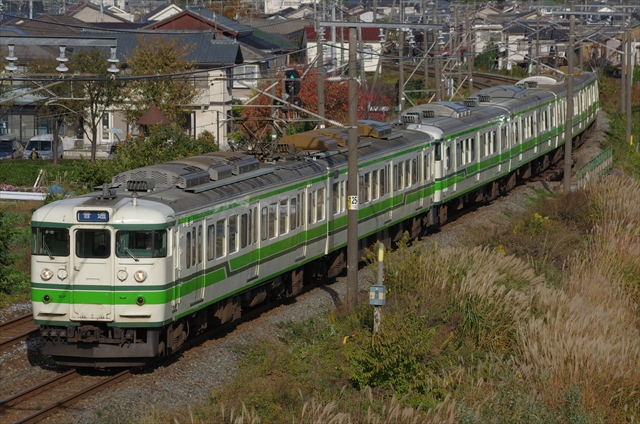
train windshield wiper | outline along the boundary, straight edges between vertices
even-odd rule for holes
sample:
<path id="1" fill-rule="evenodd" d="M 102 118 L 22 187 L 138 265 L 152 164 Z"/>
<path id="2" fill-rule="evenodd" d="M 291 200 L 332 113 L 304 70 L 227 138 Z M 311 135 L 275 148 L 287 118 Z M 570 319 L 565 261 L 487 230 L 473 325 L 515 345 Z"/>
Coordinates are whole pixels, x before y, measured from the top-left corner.
<path id="1" fill-rule="evenodd" d="M 129 248 L 125 247 L 124 248 L 124 252 L 128 254 L 137 262 L 140 260 L 131 252 Z"/>
<path id="2" fill-rule="evenodd" d="M 52 254 L 46 242 L 43 237 L 42 244 L 43 242 L 43 246 L 46 251 L 48 255 L 51 260 L 55 259 Z"/>

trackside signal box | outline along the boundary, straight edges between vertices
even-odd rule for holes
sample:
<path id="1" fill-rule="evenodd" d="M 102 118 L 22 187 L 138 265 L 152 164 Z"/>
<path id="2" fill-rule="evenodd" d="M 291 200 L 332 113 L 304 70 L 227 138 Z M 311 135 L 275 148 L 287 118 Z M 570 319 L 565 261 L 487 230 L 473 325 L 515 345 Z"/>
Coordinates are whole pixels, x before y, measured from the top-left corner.
<path id="1" fill-rule="evenodd" d="M 369 301 L 370 305 L 377 306 L 384 306 L 386 303 L 386 296 L 385 298 L 386 287 L 383 285 L 371 285 L 369 291 Z"/>

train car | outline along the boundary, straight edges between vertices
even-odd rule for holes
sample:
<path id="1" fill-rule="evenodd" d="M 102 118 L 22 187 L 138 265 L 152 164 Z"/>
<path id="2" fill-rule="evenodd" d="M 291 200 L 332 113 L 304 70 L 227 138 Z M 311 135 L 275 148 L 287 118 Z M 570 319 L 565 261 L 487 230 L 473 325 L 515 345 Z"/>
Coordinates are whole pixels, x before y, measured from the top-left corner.
<path id="1" fill-rule="evenodd" d="M 119 173 L 101 192 L 53 202 L 35 211 L 32 218 L 32 293 L 33 313 L 45 342 L 42 351 L 60 364 L 75 366 L 114 367 L 145 365 L 151 358 L 176 353 L 188 338 L 214 326 L 234 320 L 247 310 L 270 298 L 296 295 L 307 281 L 339 274 L 345 268 L 347 219 L 346 196 L 347 167 L 346 130 L 325 129 L 285 138 L 280 142 L 283 153 L 279 160 L 259 163 L 254 157 L 238 152 L 218 152 Z M 432 175 L 424 175 L 422 156 L 433 158 L 430 136 L 405 129 L 392 130 L 388 125 L 368 121 L 359 123 L 361 136 L 358 143 L 361 195 L 358 223 L 363 245 L 377 238 L 400 238 L 406 219 L 427 212 L 433 188 Z M 400 175 L 401 181 L 393 180 L 392 168 Z"/>
<path id="2" fill-rule="evenodd" d="M 97 367 L 137 367 L 156 357 L 170 355 L 180 350 L 186 340 L 211 328 L 233 320 L 268 299 L 297 295 L 306 283 L 340 274 L 346 269 L 347 219 L 347 130 L 337 128 L 325 128 L 281 138 L 277 155 L 263 162 L 244 152 L 217 152 L 131 170 L 118 175 L 99 192 L 51 203 L 35 211 L 32 218 L 32 294 L 33 314 L 44 341 L 42 352 L 63 365 Z M 469 203 L 490 200 L 562 157 L 563 109 L 567 86 L 555 80 L 524 80 L 519 86 L 485 89 L 463 103 L 438 102 L 407 110 L 394 126 L 371 121 L 358 122 L 358 232 L 360 253 L 379 240 L 390 246 L 406 232 L 414 238 L 447 221 L 448 212 Z M 594 123 L 597 106 L 597 88 L 593 74 L 582 74 L 575 79 L 576 114 L 573 123 L 576 140 Z"/>

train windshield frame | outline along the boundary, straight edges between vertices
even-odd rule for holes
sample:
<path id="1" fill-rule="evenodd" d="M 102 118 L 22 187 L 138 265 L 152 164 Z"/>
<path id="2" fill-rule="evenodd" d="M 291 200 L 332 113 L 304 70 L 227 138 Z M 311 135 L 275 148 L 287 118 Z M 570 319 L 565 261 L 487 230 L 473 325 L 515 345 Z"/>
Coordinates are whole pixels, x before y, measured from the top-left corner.
<path id="1" fill-rule="evenodd" d="M 161 258 L 167 256 L 167 230 L 119 230 L 116 234 L 116 255 L 120 258 L 133 258 L 144 257 Z"/>
<path id="2" fill-rule="evenodd" d="M 54 258 L 57 256 L 61 256 L 65 257 L 70 255 L 70 249 L 69 230 L 60 228 L 32 228 L 32 242 L 31 251 L 33 255 L 49 256 L 50 258 Z"/>
<path id="3" fill-rule="evenodd" d="M 92 258 L 105 259 L 109 257 L 111 252 L 111 234 L 109 230 L 103 229 L 79 229 L 75 231 L 75 250 L 77 258 Z"/>

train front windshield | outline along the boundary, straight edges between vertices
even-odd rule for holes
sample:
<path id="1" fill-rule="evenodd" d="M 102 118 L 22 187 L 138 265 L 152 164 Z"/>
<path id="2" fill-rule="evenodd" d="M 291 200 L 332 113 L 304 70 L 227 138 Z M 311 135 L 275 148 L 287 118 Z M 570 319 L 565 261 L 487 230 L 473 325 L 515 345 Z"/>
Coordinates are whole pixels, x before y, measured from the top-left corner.
<path id="1" fill-rule="evenodd" d="M 46 255 L 50 257 L 63 256 L 69 256 L 70 251 L 69 238 L 69 233 L 68 229 L 50 228 L 32 228 L 32 255 Z"/>
<path id="2" fill-rule="evenodd" d="M 116 248 L 116 253 L 118 257 L 166 257 L 167 251 L 167 233 L 165 229 L 158 231 L 117 231 L 116 236 L 117 241 Z"/>

